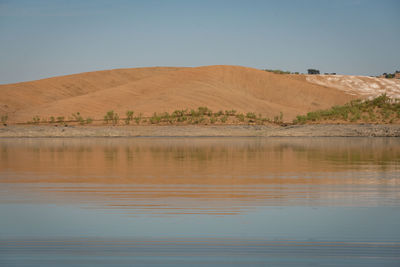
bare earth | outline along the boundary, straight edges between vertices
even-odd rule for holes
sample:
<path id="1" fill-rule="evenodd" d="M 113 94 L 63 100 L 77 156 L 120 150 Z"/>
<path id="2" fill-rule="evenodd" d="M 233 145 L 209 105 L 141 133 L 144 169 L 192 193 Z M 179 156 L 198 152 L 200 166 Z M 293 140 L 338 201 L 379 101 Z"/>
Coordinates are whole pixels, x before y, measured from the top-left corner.
<path id="1" fill-rule="evenodd" d="M 317 124 L 315 125 L 297 125 L 281 127 L 282 126 L 252 126 L 246 125 L 212 126 L 118 126 L 114 127 L 106 126 L 70 126 L 66 127 L 62 126 L 14 126 L 0 127 L 0 138 L 17 137 L 400 137 L 400 125 L 388 125 L 354 124 L 341 125 L 331 124 Z"/>
<path id="2" fill-rule="evenodd" d="M 123 118 L 127 110 L 133 110 L 136 115 L 141 113 L 145 116 L 151 116 L 155 112 L 159 113 L 185 109 L 196 109 L 201 106 L 206 106 L 216 112 L 220 110 L 235 110 L 240 113 L 255 112 L 271 119 L 282 112 L 284 121 L 291 122 L 297 115 L 306 113 L 313 110 L 330 108 L 335 105 L 342 105 L 359 96 L 334 88 L 307 81 L 305 75 L 279 75 L 256 69 L 237 66 L 208 66 L 191 68 L 169 68 L 165 67 L 122 69 L 92 72 L 51 78 L 28 82 L 0 85 L 0 115 L 7 114 L 9 124 L 30 122 L 35 115 L 48 120 L 52 117 L 64 116 L 67 121 L 72 113 L 79 112 L 85 118 L 102 119 L 107 111 L 113 110 Z"/>

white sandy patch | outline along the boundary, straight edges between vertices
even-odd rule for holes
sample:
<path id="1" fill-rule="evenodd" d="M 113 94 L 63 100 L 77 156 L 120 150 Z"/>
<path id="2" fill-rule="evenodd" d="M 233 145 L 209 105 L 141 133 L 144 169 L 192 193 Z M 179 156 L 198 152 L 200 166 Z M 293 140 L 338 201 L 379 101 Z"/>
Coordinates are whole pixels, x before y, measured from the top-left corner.
<path id="1" fill-rule="evenodd" d="M 358 95 L 362 97 L 369 98 L 373 98 L 382 94 L 385 93 L 392 98 L 400 98 L 400 79 L 390 79 L 362 76 L 340 75 L 307 75 L 306 78 L 309 82 L 324 86 L 335 88 L 346 92 L 351 95 Z"/>

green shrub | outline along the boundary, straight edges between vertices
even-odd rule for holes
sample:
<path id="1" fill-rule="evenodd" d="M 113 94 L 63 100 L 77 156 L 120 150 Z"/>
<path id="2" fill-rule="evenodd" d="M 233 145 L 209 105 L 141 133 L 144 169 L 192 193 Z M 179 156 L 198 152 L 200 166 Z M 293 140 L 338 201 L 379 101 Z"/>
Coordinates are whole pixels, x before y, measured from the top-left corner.
<path id="1" fill-rule="evenodd" d="M 245 115 L 241 113 L 239 114 L 237 114 L 236 117 L 240 122 L 244 122 L 245 118 Z"/>
<path id="2" fill-rule="evenodd" d="M 202 116 L 201 116 L 197 119 L 197 123 L 203 123 L 207 120 Z"/>
<path id="3" fill-rule="evenodd" d="M 80 112 L 77 112 L 72 114 L 73 120 L 81 124 L 81 125 L 85 124 L 85 120 L 83 118 L 80 114 Z"/>
<path id="4" fill-rule="evenodd" d="M 271 72 L 277 74 L 289 74 L 292 72 L 288 71 L 285 71 L 277 69 L 277 70 L 270 69 L 266 69 L 263 71 Z"/>
<path id="5" fill-rule="evenodd" d="M 154 113 L 152 117 L 151 116 L 150 121 L 152 124 L 156 124 L 160 123 L 161 119 L 161 116 L 158 116 L 157 113 Z"/>
<path id="6" fill-rule="evenodd" d="M 200 113 L 197 111 L 193 109 L 191 109 L 190 114 L 193 118 L 194 117 L 200 116 Z"/>
<path id="7" fill-rule="evenodd" d="M 263 123 L 267 122 L 271 122 L 272 121 L 268 118 L 266 117 L 261 119 Z"/>
<path id="8" fill-rule="evenodd" d="M 2 124 L 6 124 L 8 120 L 8 115 L 6 114 L 4 115 L 2 115 L 1 118 L 1 122 Z"/>
<path id="9" fill-rule="evenodd" d="M 129 125 L 132 120 L 133 120 L 133 116 L 134 112 L 132 111 L 127 111 L 126 113 L 125 124 L 128 125 Z"/>
<path id="10" fill-rule="evenodd" d="M 187 110 L 175 110 L 171 115 L 172 117 L 177 118 L 185 116 L 185 115 L 187 112 Z"/>
<path id="11" fill-rule="evenodd" d="M 104 117 L 105 124 L 106 122 L 107 124 L 111 121 L 113 120 L 114 116 L 114 111 L 112 110 L 110 111 L 108 111 Z"/>
<path id="12" fill-rule="evenodd" d="M 116 113 L 115 113 L 112 121 L 113 125 L 117 125 L 119 121 L 119 115 Z"/>
<path id="13" fill-rule="evenodd" d="M 355 122 L 361 119 L 361 113 L 357 113 L 353 114 L 353 116 L 350 120 L 351 122 Z"/>
<path id="14" fill-rule="evenodd" d="M 91 124 L 93 121 L 93 119 L 89 117 L 88 117 L 85 122 L 87 124 Z"/>
<path id="15" fill-rule="evenodd" d="M 108 111 L 104 117 L 104 122 L 108 124 L 110 122 L 114 123 L 113 124 L 113 125 L 117 125 L 119 121 L 119 115 L 112 110 L 110 111 Z"/>
<path id="16" fill-rule="evenodd" d="M 32 121 L 34 124 L 38 124 L 40 121 L 40 117 L 36 115 L 36 117 L 35 115 L 32 119 Z"/>
<path id="17" fill-rule="evenodd" d="M 225 115 L 221 117 L 220 120 L 223 124 L 224 123 L 227 122 L 228 116 Z"/>
<path id="18" fill-rule="evenodd" d="M 391 99 L 385 94 L 383 94 L 371 100 L 354 100 L 342 106 L 335 106 L 330 109 L 310 112 L 305 116 L 297 116 L 293 123 L 304 123 L 308 121 L 333 120 L 349 120 L 352 122 L 356 122 L 360 120 L 369 121 L 377 121 L 377 114 L 380 114 L 379 118 L 383 121 L 388 120 L 392 117 L 400 114 L 400 101 Z"/>
<path id="19" fill-rule="evenodd" d="M 209 108 L 205 107 L 198 107 L 198 114 L 200 115 L 204 115 L 211 116 L 212 114 L 212 112 Z"/>
<path id="20" fill-rule="evenodd" d="M 368 111 L 369 117 L 369 118 L 371 121 L 375 121 L 376 117 L 375 114 L 372 109 Z"/>
<path id="21" fill-rule="evenodd" d="M 173 119 L 169 114 L 168 112 L 165 112 L 161 114 L 160 117 L 161 117 L 161 121 L 168 122 L 169 122 Z"/>
<path id="22" fill-rule="evenodd" d="M 246 115 L 247 118 L 252 119 L 256 119 L 256 114 L 252 112 L 248 112 Z"/>
<path id="23" fill-rule="evenodd" d="M 57 116 L 57 123 L 63 123 L 64 121 L 64 117 L 63 116 L 59 116 L 58 118 Z"/>
<path id="24" fill-rule="evenodd" d="M 317 111 L 318 112 L 311 112 L 307 113 L 307 120 L 314 121 L 320 120 L 321 118 L 321 113 Z M 277 122 L 278 120 L 278 116 L 275 116 L 274 118 L 274 122 Z"/>
<path id="25" fill-rule="evenodd" d="M 226 110 L 225 112 L 225 115 L 230 116 L 234 116 L 236 114 L 236 110 L 232 110 L 234 109 L 230 110 Z"/>
<path id="26" fill-rule="evenodd" d="M 381 112 L 382 115 L 385 120 L 389 119 L 389 118 L 393 113 L 393 111 L 388 108 L 386 108 L 386 107 L 382 109 Z"/>
<path id="27" fill-rule="evenodd" d="M 224 112 L 221 110 L 216 113 L 214 115 L 218 117 L 224 115 Z"/>
<path id="28" fill-rule="evenodd" d="M 283 114 L 281 111 L 280 114 L 276 116 L 274 116 L 273 122 L 277 124 L 283 123 Z M 319 117 L 321 115 L 317 112 L 311 112 L 307 114 L 307 118 L 312 118 L 313 122 L 315 119 L 315 117 Z"/>
<path id="29" fill-rule="evenodd" d="M 138 124 L 139 124 L 142 119 L 142 114 L 141 112 L 138 116 L 134 117 L 134 119 L 137 125 Z"/>
<path id="30" fill-rule="evenodd" d="M 188 117 L 186 116 L 182 116 L 177 118 L 177 122 L 183 122 L 188 120 Z"/>
<path id="31" fill-rule="evenodd" d="M 294 124 L 303 124 L 307 122 L 307 118 L 306 116 L 298 115 L 293 121 Z"/>

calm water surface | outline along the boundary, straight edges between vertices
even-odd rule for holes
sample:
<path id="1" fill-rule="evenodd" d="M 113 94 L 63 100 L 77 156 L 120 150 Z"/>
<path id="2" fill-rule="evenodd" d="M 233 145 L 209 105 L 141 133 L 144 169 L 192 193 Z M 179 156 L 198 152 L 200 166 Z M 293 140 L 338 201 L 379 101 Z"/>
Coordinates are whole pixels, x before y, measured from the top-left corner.
<path id="1" fill-rule="evenodd" d="M 101 138 L 70 139 L 0 139 L 0 266 L 141 266 L 145 265 L 182 266 L 249 266 L 253 265 L 294 266 L 400 266 L 400 138 L 130 138 L 105 139 Z"/>

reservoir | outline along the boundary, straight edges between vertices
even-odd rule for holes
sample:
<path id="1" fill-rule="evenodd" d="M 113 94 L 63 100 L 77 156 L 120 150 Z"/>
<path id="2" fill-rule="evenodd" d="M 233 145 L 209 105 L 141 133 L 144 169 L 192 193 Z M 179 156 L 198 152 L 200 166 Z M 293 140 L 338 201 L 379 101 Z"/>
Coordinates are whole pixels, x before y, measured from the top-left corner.
<path id="1" fill-rule="evenodd" d="M 144 266 L 148 265 L 185 266 L 400 266 L 400 138 L 208 138 L 161 137 L 157 138 L 0 138 L 0 266 Z"/>

